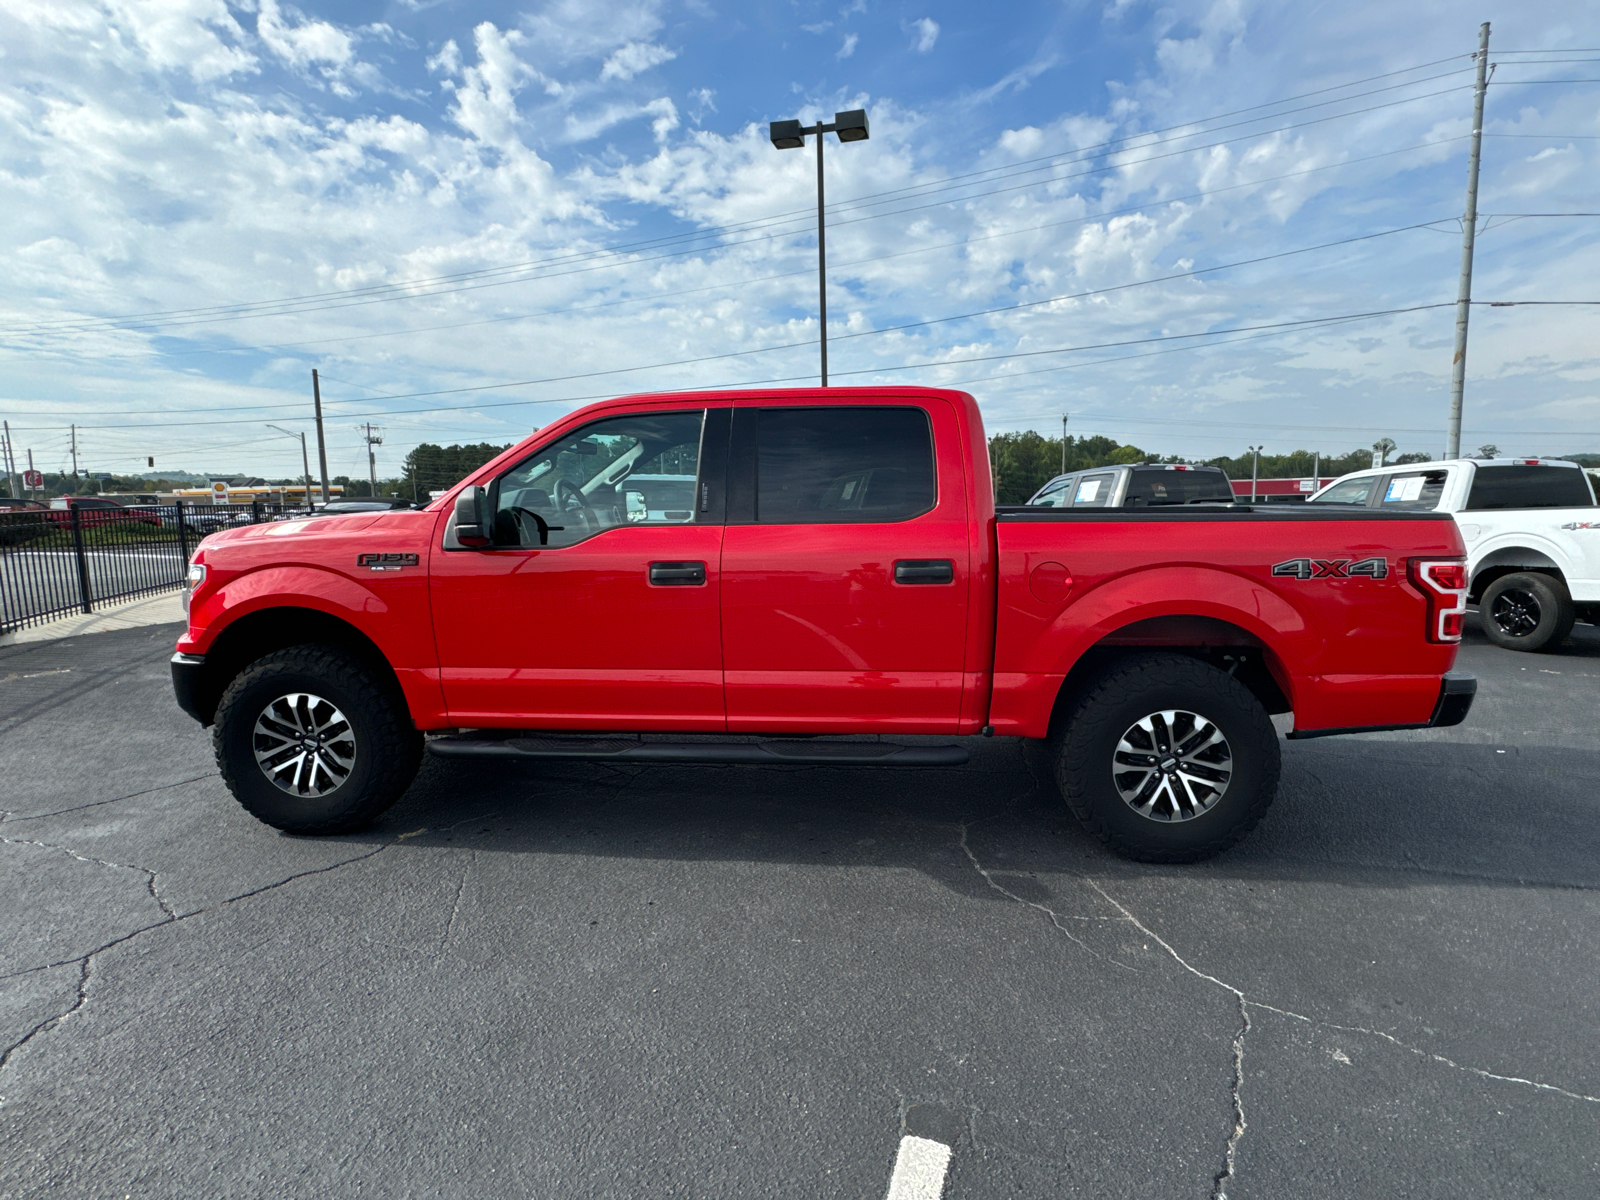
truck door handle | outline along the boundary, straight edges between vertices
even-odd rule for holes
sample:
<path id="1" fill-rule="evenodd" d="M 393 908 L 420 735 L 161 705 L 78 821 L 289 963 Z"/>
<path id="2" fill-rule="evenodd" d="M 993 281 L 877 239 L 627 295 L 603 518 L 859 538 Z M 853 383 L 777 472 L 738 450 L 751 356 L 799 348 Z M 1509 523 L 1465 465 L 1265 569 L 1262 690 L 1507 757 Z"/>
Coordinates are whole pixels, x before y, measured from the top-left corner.
<path id="1" fill-rule="evenodd" d="M 703 586 L 706 582 L 706 570 L 704 562 L 657 562 L 649 564 L 648 574 L 649 584 L 657 586 Z"/>
<path id="2" fill-rule="evenodd" d="M 954 580 L 953 562 L 949 560 L 902 560 L 896 562 L 894 568 L 894 579 L 897 584 L 951 584 Z"/>

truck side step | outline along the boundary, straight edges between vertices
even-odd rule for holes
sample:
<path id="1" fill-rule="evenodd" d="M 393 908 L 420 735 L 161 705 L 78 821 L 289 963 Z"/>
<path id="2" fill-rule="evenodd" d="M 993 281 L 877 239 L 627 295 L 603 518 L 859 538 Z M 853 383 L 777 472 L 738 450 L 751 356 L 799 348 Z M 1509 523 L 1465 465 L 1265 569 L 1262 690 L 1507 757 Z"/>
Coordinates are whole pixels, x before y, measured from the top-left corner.
<path id="1" fill-rule="evenodd" d="M 783 764 L 909 767 L 943 767 L 963 765 L 969 761 L 969 750 L 959 745 L 910 745 L 876 742 L 819 741 L 703 742 L 645 741 L 631 738 L 534 735 L 497 736 L 490 731 L 477 735 L 443 735 L 427 739 L 427 750 L 442 757 L 547 758 L 660 763 L 769 765 Z"/>

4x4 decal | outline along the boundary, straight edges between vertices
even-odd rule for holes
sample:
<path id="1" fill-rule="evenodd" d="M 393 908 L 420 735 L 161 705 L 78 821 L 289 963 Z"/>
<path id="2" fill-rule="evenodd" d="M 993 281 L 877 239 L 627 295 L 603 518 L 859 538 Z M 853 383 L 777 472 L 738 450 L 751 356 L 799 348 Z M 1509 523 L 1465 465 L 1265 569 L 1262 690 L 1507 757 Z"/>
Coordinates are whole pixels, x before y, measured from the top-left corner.
<path id="1" fill-rule="evenodd" d="M 1301 580 L 1324 579 L 1337 579 L 1357 577 L 1377 579 L 1386 578 L 1389 572 L 1386 558 L 1374 557 L 1361 560 L 1320 560 L 1308 558 L 1291 559 L 1272 565 L 1271 574 L 1275 577 L 1293 577 Z"/>

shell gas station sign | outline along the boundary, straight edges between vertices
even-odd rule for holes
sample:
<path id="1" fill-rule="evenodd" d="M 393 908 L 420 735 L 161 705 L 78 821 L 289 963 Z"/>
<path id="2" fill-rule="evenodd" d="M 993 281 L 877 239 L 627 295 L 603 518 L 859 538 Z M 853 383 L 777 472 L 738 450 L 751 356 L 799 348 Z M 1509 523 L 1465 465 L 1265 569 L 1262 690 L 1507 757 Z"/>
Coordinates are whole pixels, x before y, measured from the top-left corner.
<path id="1" fill-rule="evenodd" d="M 214 504 L 223 505 L 229 504 L 229 485 L 221 480 L 211 483 L 211 499 Z"/>

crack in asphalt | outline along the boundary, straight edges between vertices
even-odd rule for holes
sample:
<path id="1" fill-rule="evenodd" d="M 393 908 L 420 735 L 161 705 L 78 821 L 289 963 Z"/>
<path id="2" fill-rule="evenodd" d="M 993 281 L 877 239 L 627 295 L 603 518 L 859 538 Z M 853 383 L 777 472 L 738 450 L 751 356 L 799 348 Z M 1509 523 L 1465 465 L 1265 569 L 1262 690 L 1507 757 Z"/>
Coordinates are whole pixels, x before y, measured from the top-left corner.
<path id="1" fill-rule="evenodd" d="M 111 940 L 82 955 L 0 976 L 1 981 L 77 963 L 81 967 L 76 999 L 70 1007 L 38 1023 L 19 1039 L 0 1051 L 0 1071 L 4 1070 L 16 1054 L 36 1037 L 56 1029 L 67 1019 L 85 1006 L 95 957 L 151 931 L 188 920 L 193 917 L 220 910 L 239 902 L 273 891 L 301 879 L 330 872 L 370 859 L 395 844 L 386 842 L 365 853 L 322 867 L 295 873 L 275 882 L 228 897 L 211 906 L 177 914 L 157 898 L 169 916 Z M 141 868 L 107 862 L 79 855 L 63 847 L 34 842 L 21 843 L 59 850 L 83 861 L 115 868 L 147 871 L 153 883 L 154 873 Z M 0 1107 L 4 1106 L 4 1097 L 0 1094 Z M 15 839 L 0 839 L 10 843 Z"/>
<path id="2" fill-rule="evenodd" d="M 455 895 L 450 915 L 441 938 L 439 953 L 443 954 L 453 933 L 453 929 L 459 913 L 467 881 L 477 857 L 477 852 L 474 848 L 470 853 L 468 860 L 464 867 Z"/>
<path id="3" fill-rule="evenodd" d="M 1045 914 L 1056 929 L 1075 944 L 1097 958 L 1136 973 L 1138 968 L 1107 958 L 1091 948 L 1062 923 L 1063 917 L 1047 905 L 1026 899 L 1011 891 L 995 880 L 989 870 L 984 867 L 973 852 L 968 841 L 969 824 L 964 823 L 959 826 L 961 833 L 959 844 L 974 868 L 991 888 L 1012 901 L 1037 910 Z M 1089 921 L 1097 918 L 1074 916 L 1066 919 Z"/>
<path id="4" fill-rule="evenodd" d="M 1191 964 L 1176 949 L 1095 881 L 1085 876 L 1073 876 L 1091 888 L 1123 918 L 1156 944 L 1184 971 L 1231 994 L 1239 1004 L 1240 1026 L 1232 1042 L 1233 1074 L 1230 1092 L 1235 1124 L 1227 1140 L 1221 1168 L 1214 1178 L 1212 1200 L 1227 1200 L 1227 1182 L 1235 1177 L 1237 1149 L 1248 1128 L 1243 1104 L 1244 1058 L 1247 1037 L 1253 1028 L 1250 1009 L 1267 1012 L 1310 1026 L 1377 1038 L 1417 1056 L 1483 1079 L 1520 1085 L 1579 1101 L 1600 1104 L 1600 1096 L 1590 1095 L 1524 1077 L 1502 1074 L 1458 1062 L 1448 1057 L 1408 1043 L 1383 1030 L 1345 1025 L 1315 1018 L 1250 998 L 1243 990 Z M 968 824 L 962 823 L 960 845 L 977 872 L 990 887 L 1018 904 L 1044 912 L 1058 932 L 1102 961 L 1116 962 L 1095 952 L 1061 923 L 1057 913 L 1043 904 L 1024 899 L 996 882 L 974 853 L 968 841 Z"/>
<path id="5" fill-rule="evenodd" d="M 37 847 L 56 851 L 67 855 L 75 860 L 89 864 L 138 872 L 146 875 L 146 886 L 149 894 L 167 918 L 175 918 L 177 914 L 159 893 L 156 886 L 157 873 L 151 870 L 132 864 L 113 862 L 81 854 L 66 846 L 34 840 L 0 837 L 0 844 Z"/>
<path id="6" fill-rule="evenodd" d="M 155 786 L 125 795 L 105 799 L 50 812 L 25 816 L 18 816 L 9 812 L 0 814 L 0 822 L 10 819 L 14 823 L 35 820 L 64 815 L 127 800 L 219 776 L 219 772 L 213 770 L 198 776 Z"/>

